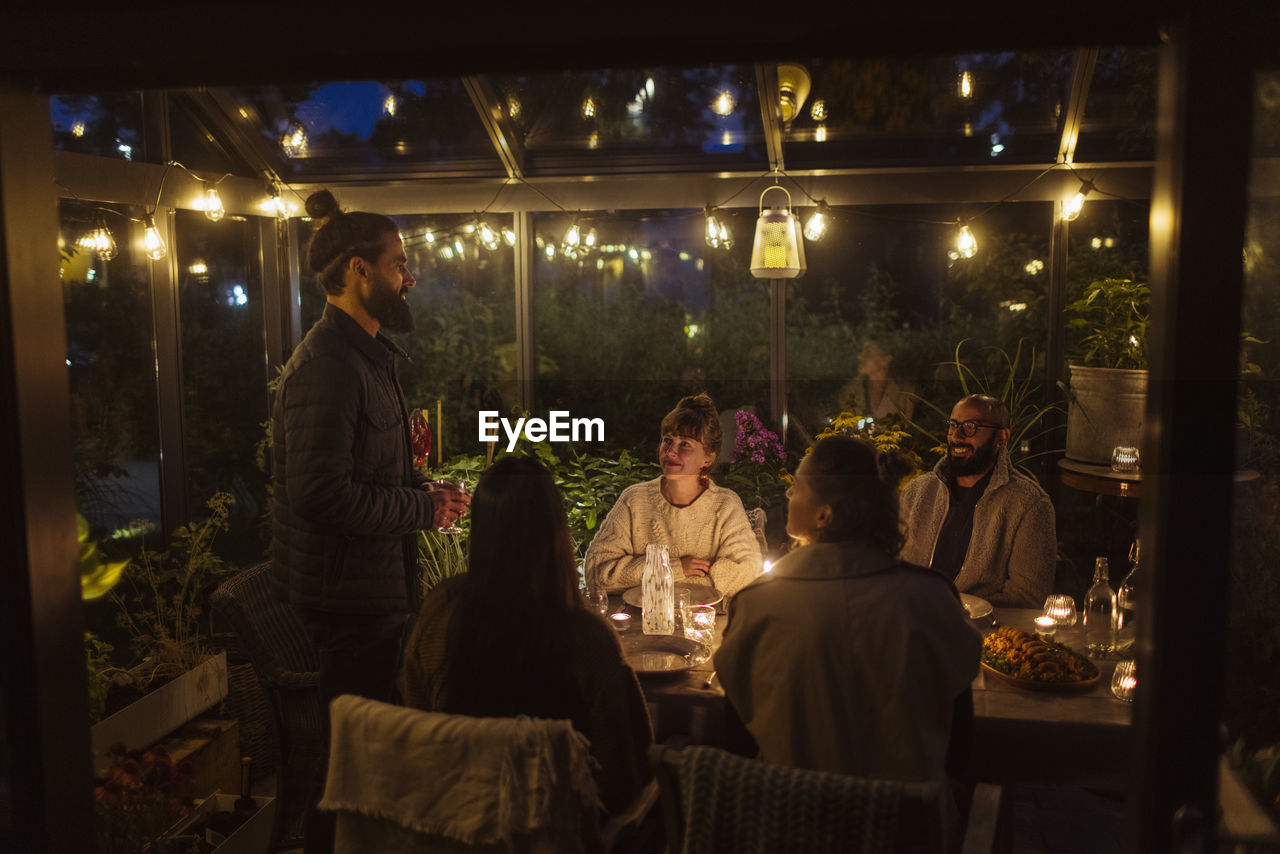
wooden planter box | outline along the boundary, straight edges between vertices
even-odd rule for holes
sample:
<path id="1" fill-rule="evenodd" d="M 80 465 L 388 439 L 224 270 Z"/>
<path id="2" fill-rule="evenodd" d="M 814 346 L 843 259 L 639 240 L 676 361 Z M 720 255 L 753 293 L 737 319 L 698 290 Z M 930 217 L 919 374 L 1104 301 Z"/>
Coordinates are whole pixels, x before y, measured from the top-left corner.
<path id="1" fill-rule="evenodd" d="M 115 744 L 122 743 L 129 749 L 145 749 L 225 698 L 228 691 L 226 652 L 207 658 L 200 664 L 93 726 L 91 740 L 94 753 L 95 773 L 102 773 L 109 764 L 108 750 Z"/>
<path id="2" fill-rule="evenodd" d="M 269 797 L 254 797 L 260 808 L 251 818 L 232 833 L 214 849 L 214 854 L 267 854 L 271 849 L 271 838 L 276 809 L 276 799 Z M 199 803 L 193 812 L 164 835 L 169 838 L 183 835 L 201 818 L 217 811 L 233 811 L 237 796 L 215 793 Z"/>

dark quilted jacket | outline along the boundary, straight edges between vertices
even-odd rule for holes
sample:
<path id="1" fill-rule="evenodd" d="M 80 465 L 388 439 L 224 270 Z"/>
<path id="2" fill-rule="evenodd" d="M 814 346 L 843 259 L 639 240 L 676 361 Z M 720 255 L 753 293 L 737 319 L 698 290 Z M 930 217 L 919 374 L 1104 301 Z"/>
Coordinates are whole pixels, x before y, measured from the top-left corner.
<path id="1" fill-rule="evenodd" d="M 417 487 L 424 478 L 413 469 L 405 406 L 394 368 L 404 352 L 381 333 L 374 339 L 338 307 L 327 305 L 323 315 L 296 349 L 281 376 L 273 411 L 273 586 L 277 595 L 299 608 L 334 613 L 373 614 L 408 613 L 417 609 L 418 597 L 416 532 L 432 525 L 433 511 L 429 493 Z"/>

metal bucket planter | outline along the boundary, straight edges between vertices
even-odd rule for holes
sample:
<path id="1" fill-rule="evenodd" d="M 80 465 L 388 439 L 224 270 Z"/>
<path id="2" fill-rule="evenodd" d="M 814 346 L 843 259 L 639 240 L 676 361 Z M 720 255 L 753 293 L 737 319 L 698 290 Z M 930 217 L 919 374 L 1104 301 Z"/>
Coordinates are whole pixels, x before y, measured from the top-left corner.
<path id="1" fill-rule="evenodd" d="M 1145 414 L 1148 370 L 1098 368 L 1069 365 L 1070 377 L 1066 443 L 1066 457 L 1078 462 L 1100 465 L 1110 465 L 1112 450 L 1118 446 L 1141 447 Z"/>
<path id="2" fill-rule="evenodd" d="M 110 763 L 109 748 L 121 742 L 129 749 L 146 748 L 225 698 L 228 692 L 226 652 L 207 658 L 198 665 L 93 726 L 91 739 L 95 757 L 95 773 L 102 773 Z"/>

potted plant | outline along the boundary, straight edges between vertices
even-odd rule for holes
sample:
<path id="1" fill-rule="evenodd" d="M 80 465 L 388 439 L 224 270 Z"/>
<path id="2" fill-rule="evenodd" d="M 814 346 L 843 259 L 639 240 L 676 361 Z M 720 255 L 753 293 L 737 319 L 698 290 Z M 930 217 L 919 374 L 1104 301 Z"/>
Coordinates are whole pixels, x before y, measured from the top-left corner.
<path id="1" fill-rule="evenodd" d="M 1090 283 L 1079 298 L 1067 305 L 1067 329 L 1080 334 L 1075 358 L 1069 362 L 1066 457 L 1087 464 L 1109 465 L 1113 449 L 1119 446 L 1141 447 L 1148 375 L 1147 366 L 1147 330 L 1151 292 L 1147 284 L 1125 279 L 1108 278 Z"/>
<path id="2" fill-rule="evenodd" d="M 142 693 L 141 697 L 93 726 L 92 741 L 99 772 L 110 760 L 110 751 L 120 745 L 128 749 L 145 748 L 225 698 L 228 691 L 226 654 L 211 655 L 201 618 L 208 592 L 233 570 L 225 566 L 212 549 L 217 534 L 226 530 L 233 499 L 228 493 L 217 493 L 208 501 L 209 518 L 176 529 L 168 550 L 158 554 L 143 550 L 107 595 L 119 610 L 118 621 L 132 636 L 132 646 L 141 663 L 115 672 L 117 683 Z"/>

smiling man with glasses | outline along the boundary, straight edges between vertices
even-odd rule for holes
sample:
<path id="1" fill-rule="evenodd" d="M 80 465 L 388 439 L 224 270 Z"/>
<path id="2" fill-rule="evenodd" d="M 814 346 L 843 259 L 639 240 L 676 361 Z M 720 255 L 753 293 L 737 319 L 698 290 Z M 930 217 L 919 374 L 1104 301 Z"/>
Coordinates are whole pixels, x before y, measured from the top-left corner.
<path id="1" fill-rule="evenodd" d="M 1049 498 L 1036 482 L 1013 469 L 1006 446 L 1009 438 L 1007 407 L 997 398 L 987 395 L 970 395 L 957 402 L 947 423 L 947 456 L 930 472 L 909 482 L 902 490 L 900 516 L 906 528 L 902 560 L 938 569 L 954 580 L 958 589 L 1004 606 L 1039 607 L 1052 588 L 1057 550 L 1054 510 Z"/>

